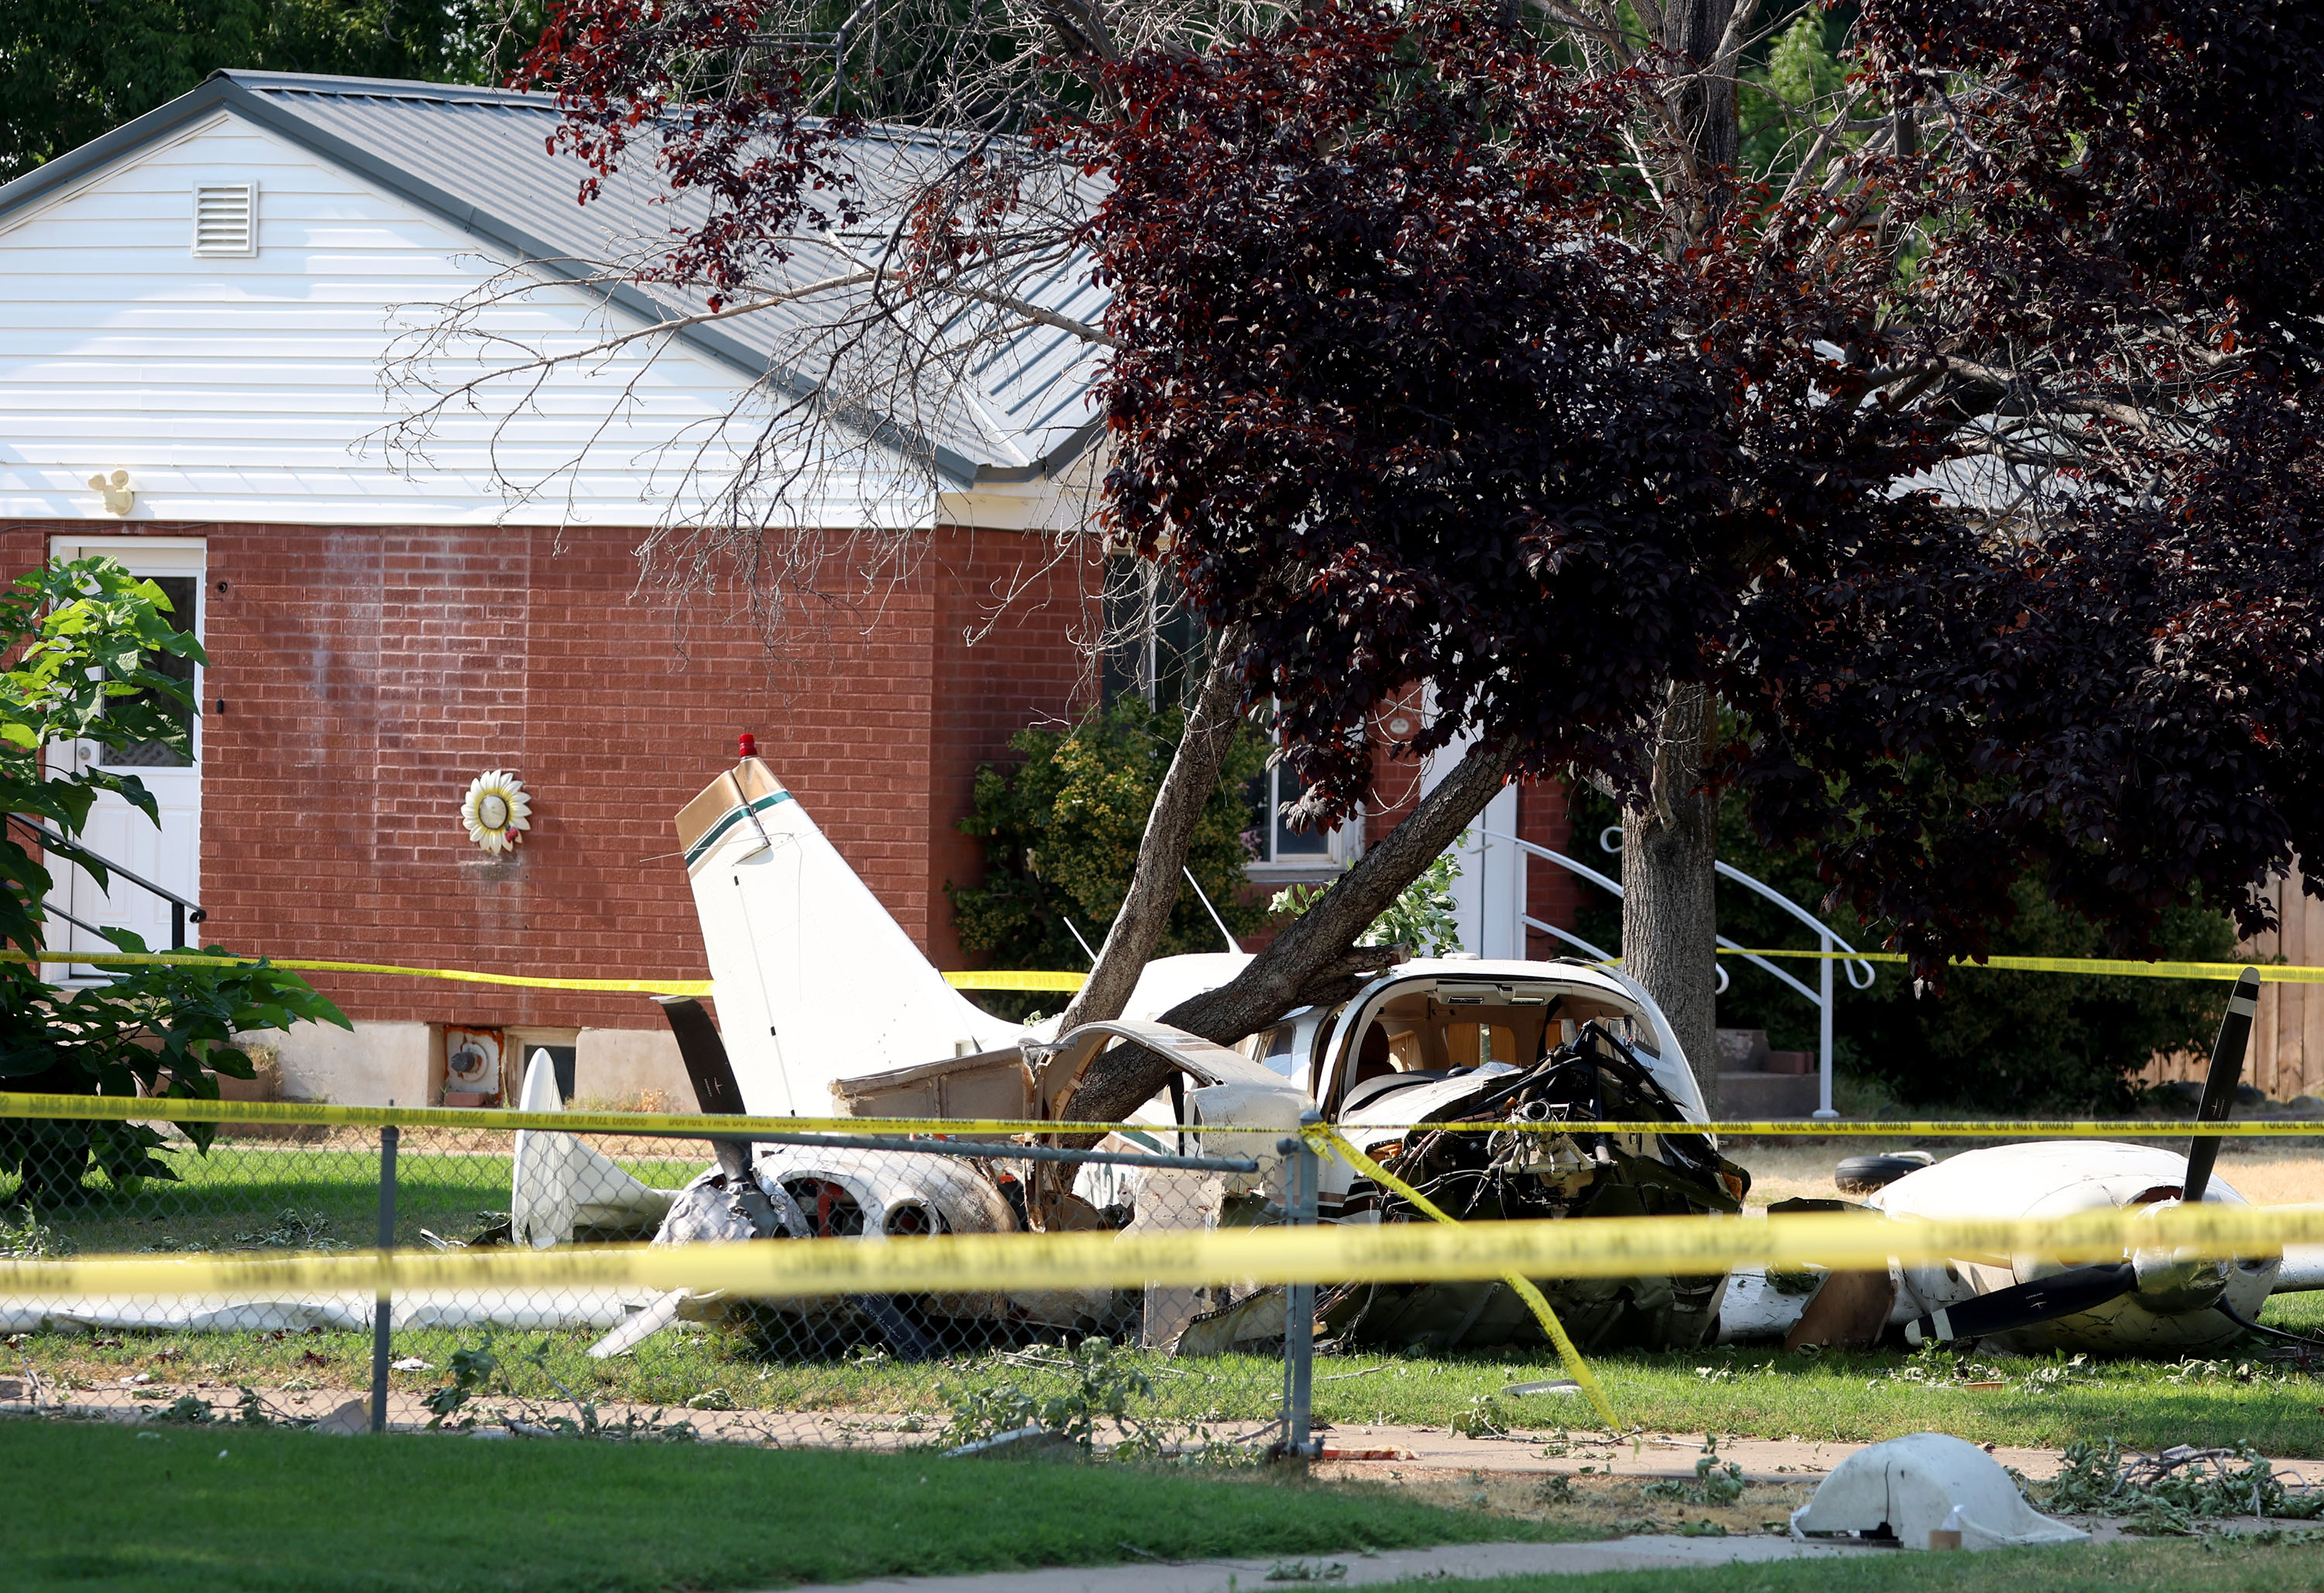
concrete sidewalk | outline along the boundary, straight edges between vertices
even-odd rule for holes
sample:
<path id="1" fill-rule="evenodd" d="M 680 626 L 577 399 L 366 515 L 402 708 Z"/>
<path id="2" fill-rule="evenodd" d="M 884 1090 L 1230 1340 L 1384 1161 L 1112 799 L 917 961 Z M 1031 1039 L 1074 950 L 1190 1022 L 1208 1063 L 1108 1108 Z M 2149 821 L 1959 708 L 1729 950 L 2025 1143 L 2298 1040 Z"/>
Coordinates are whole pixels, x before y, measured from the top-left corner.
<path id="1" fill-rule="evenodd" d="M 789 1589 L 788 1593 L 1261 1593 L 1269 1588 L 1375 1586 L 1420 1579 L 1459 1580 L 1511 1576 L 1705 1568 L 1730 1563 L 1882 1556 L 1895 1551 L 1803 1543 L 1782 1537 L 1695 1538 L 1665 1534 L 1581 1543 L 1488 1543 L 1402 1551 L 1017 1571 L 953 1577 L 896 1579 Z"/>

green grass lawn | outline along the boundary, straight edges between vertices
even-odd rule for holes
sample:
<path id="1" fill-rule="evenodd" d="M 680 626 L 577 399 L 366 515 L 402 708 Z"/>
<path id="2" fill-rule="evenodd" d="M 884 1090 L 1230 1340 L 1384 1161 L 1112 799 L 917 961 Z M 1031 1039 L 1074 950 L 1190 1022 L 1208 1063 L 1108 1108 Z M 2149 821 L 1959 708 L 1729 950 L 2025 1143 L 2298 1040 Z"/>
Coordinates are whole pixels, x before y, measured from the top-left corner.
<path id="1" fill-rule="evenodd" d="M 1257 1471 L 1221 1476 L 1131 1468 L 759 1449 L 712 1445 L 498 1441 L 438 1436 L 338 1438 L 243 1428 L 133 1429 L 116 1423 L 0 1421 L 0 1493 L 10 1504 L 0 1579 L 10 1589 L 301 1589 L 596 1593 L 774 1587 L 798 1582 L 1120 1562 L 1139 1557 L 1297 1556 L 1462 1542 L 1557 1537 L 1559 1527 L 1413 1502 L 1381 1490 L 1313 1484 Z"/>
<path id="2" fill-rule="evenodd" d="M 2273 1454 L 2324 1459 L 2324 1382 L 2238 1356 L 2203 1365 L 2127 1361 L 2099 1365 L 2001 1360 L 1978 1379 L 1952 1361 L 1891 1353 L 1804 1357 L 1765 1347 L 1592 1357 L 1626 1424 L 1646 1429 L 1866 1441 L 1934 1428 L 1998 1444 L 2053 1446 L 2108 1434 L 2140 1449 L 2249 1442 Z M 1059 1381 L 1028 1357 L 951 1341 L 940 1360 L 779 1353 L 745 1333 L 696 1329 L 662 1334 L 617 1361 L 590 1361 L 583 1352 L 596 1333 L 579 1329 L 492 1335 L 516 1391 L 546 1399 L 558 1391 L 521 1357 L 540 1350 L 558 1382 L 585 1397 L 669 1407 L 702 1399 L 749 1410 L 920 1414 L 940 1427 L 953 1394 L 1011 1385 L 1040 1397 Z M 98 1183 L 87 1200 L 46 1216 L 57 1242 L 81 1252 L 370 1244 L 376 1227 L 376 1148 L 363 1135 L 341 1132 L 316 1144 L 224 1139 L 206 1156 L 175 1154 L 184 1181 L 115 1192 Z M 352 1389 L 368 1386 L 367 1333 L 25 1335 L 8 1357 L 70 1388 L 152 1372 L 158 1385 Z M 1504 1398 L 1504 1385 L 1563 1375 L 1543 1353 L 1413 1357 L 1360 1353 L 1318 1361 L 1314 1410 L 1328 1422 L 1443 1426 L 1483 1416 L 1526 1431 L 1587 1424 L 1589 1415 L 1570 1400 Z M 417 1245 L 421 1227 L 456 1237 L 508 1204 L 507 1136 L 412 1132 L 400 1162 L 398 1238 Z M 1156 1385 L 1151 1414 L 1166 1422 L 1249 1424 L 1268 1418 L 1279 1395 L 1281 1364 L 1270 1356 L 1167 1359 L 1128 1356 Z M 609 1149 L 656 1151 L 622 1162 L 650 1183 L 680 1184 L 696 1170 L 696 1147 L 631 1141 Z M 487 1336 L 467 1330 L 400 1333 L 394 1353 L 446 1366 L 454 1350 Z M 2271 1324 L 2324 1330 L 2324 1294 L 2272 1301 Z M 420 1394 L 444 1381 L 435 1369 L 395 1373 L 396 1387 Z M 1966 1382 L 1998 1379 L 2004 1387 L 1971 1390 Z"/>
<path id="3" fill-rule="evenodd" d="M 2197 1541 L 2118 1542 L 2107 1546 L 1939 1554 L 1898 1551 L 1835 1563 L 1831 1561 L 1716 1567 L 1684 1570 L 1543 1576 L 1402 1584 L 1439 1593 L 2305 1593 L 2324 1588 L 2324 1546 L 2314 1542 L 2243 1543 L 2218 1537 Z"/>
<path id="4" fill-rule="evenodd" d="M 89 1174 L 83 1198 L 41 1214 L 56 1244 L 88 1255 L 145 1251 L 369 1246 L 377 1243 L 379 1155 L 376 1134 L 336 1129 L 309 1141 L 222 1134 L 206 1154 L 174 1147 L 161 1158 L 178 1176 L 116 1190 L 99 1174 Z M 396 1229 L 399 1245 L 420 1246 L 422 1228 L 462 1238 L 476 1229 L 483 1217 L 509 1210 L 512 1166 L 509 1135 L 407 1129 L 398 1160 Z M 707 1150 L 674 1141 L 667 1153 L 616 1157 L 619 1163 L 648 1185 L 679 1188 L 706 1164 Z M 13 1180 L 0 1178 L 0 1199 L 13 1192 Z"/>
<path id="5" fill-rule="evenodd" d="M 1933 1428 L 1982 1442 L 2047 1448 L 2110 1435 L 2136 1449 L 2247 1442 L 2272 1455 L 2324 1459 L 2324 1380 L 2248 1356 L 2179 1363 L 1858 1354 L 1797 1356 L 1769 1348 L 1723 1348 L 1683 1353 L 1607 1355 L 1592 1359 L 1626 1424 L 1660 1431 L 1865 1442 Z M 1055 1351 L 960 1353 L 935 1362 L 770 1357 L 742 1333 L 696 1329 L 659 1334 L 630 1357 L 596 1362 L 584 1356 L 590 1332 L 501 1333 L 491 1339 L 513 1393 L 552 1400 L 558 1390 L 522 1357 L 544 1348 L 547 1370 L 582 1397 L 675 1408 L 700 1399 L 719 1409 L 920 1413 L 933 1439 L 949 1413 L 948 1394 L 1012 1385 L 1041 1397 L 1071 1381 L 1038 1364 Z M 368 1385 L 369 1335 L 334 1332 L 303 1334 L 25 1335 L 7 1357 L 69 1386 L 112 1384 L 147 1370 L 159 1388 L 210 1382 L 225 1399 L 238 1383 L 281 1388 L 359 1389 Z M 1586 1409 L 1567 1397 L 1503 1395 L 1506 1385 L 1563 1375 L 1555 1363 L 1537 1357 L 1320 1357 L 1314 1401 L 1317 1417 L 1345 1428 L 1378 1422 L 1439 1428 L 1484 1416 L 1524 1433 L 1594 1426 Z M 1125 1351 L 1122 1359 L 1152 1377 L 1157 1395 L 1138 1407 L 1160 1420 L 1227 1424 L 1267 1419 L 1280 1392 L 1280 1362 L 1255 1357 L 1172 1360 Z M 453 1348 L 484 1341 L 482 1333 L 404 1333 L 394 1348 L 439 1368 L 393 1374 L 395 1386 L 418 1394 L 441 1385 Z M 1968 1382 L 1997 1380 L 2002 1388 L 1969 1388 Z"/>
<path id="6" fill-rule="evenodd" d="M 2275 1455 L 2324 1458 L 2324 1379 L 2244 1355 L 2177 1362 L 2126 1360 L 2073 1364 L 2066 1358 L 1967 1357 L 1886 1352 L 1791 1356 L 1774 1347 L 1725 1347 L 1683 1353 L 1606 1355 L 1591 1360 L 1625 1423 L 1655 1431 L 1707 1431 L 1756 1438 L 1863 1441 L 1938 1429 L 1983 1442 L 2044 1447 L 2108 1435 L 2149 1450 L 2182 1443 L 2223 1447 L 2242 1440 Z M 1339 1422 L 1406 1422 L 1437 1427 L 1481 1411 L 1521 1430 L 1594 1424 L 1569 1397 L 1502 1397 L 1507 1384 L 1561 1375 L 1549 1362 L 1513 1365 L 1476 1357 L 1412 1360 L 1351 1357 L 1346 1363 L 1317 1362 L 1317 1415 Z M 2312 1329 L 2324 1301 L 2310 1295 L 2274 1302 L 2266 1317 L 2272 1325 L 2289 1318 Z M 1971 1389 L 1967 1383 L 1996 1380 L 2001 1389 Z"/>

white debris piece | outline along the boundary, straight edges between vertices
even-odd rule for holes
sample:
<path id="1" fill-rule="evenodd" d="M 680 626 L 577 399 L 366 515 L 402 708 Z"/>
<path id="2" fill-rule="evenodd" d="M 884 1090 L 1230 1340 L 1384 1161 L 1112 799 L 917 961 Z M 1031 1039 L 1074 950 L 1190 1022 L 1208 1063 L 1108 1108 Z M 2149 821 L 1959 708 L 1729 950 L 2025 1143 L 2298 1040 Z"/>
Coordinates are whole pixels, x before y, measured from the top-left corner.
<path id="1" fill-rule="evenodd" d="M 516 1243 L 541 1249 L 572 1242 L 576 1227 L 632 1228 L 650 1233 L 667 1215 L 678 1191 L 649 1187 L 575 1135 L 553 1131 L 519 1131 L 515 1135 L 512 1188 L 512 1228 Z M 548 1051 L 537 1048 L 527 1070 L 521 1106 L 528 1113 L 550 1113 L 565 1109 Z"/>
<path id="2" fill-rule="evenodd" d="M 1820 1486 L 1812 1499 L 1790 1517 L 1794 1537 L 1891 1537 L 1903 1549 L 1927 1550 L 1932 1530 L 1957 1527 L 1963 1549 L 1975 1550 L 2083 1542 L 2090 1534 L 2033 1511 L 2005 1468 L 1977 1446 L 1952 1435 L 1926 1431 L 1874 1445 L 1845 1459 Z"/>

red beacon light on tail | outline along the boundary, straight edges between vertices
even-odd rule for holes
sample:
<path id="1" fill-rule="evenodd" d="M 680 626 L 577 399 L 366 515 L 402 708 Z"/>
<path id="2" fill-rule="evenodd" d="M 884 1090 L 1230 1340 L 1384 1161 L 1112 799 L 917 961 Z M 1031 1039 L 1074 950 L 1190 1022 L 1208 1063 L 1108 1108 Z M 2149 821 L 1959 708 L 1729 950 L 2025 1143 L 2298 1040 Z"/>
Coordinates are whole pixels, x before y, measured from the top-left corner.
<path id="1" fill-rule="evenodd" d="M 738 757 L 746 760 L 759 756 L 754 734 L 748 732 L 742 732 L 738 737 Z"/>

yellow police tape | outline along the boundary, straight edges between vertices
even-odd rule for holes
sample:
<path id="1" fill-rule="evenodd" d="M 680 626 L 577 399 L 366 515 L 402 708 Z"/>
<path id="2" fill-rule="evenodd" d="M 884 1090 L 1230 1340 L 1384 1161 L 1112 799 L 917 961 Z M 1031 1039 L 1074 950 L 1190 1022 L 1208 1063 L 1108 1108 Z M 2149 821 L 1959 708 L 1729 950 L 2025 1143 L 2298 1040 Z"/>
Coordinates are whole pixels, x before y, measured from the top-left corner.
<path id="1" fill-rule="evenodd" d="M 2107 977 L 2131 977 L 2235 981 L 2250 963 L 2190 962 L 1993 955 L 1980 961 L 1960 959 L 1949 963 L 1949 968 L 1974 970 L 2053 972 Z M 1900 953 L 1774 949 L 1720 948 L 1715 955 L 1816 960 L 1903 963 L 1909 959 Z M 2258 965 L 2256 971 L 2262 983 L 2324 983 L 2324 967 L 2295 965 Z"/>
<path id="2" fill-rule="evenodd" d="M 1541 1291 L 1519 1273 L 1509 1273 L 1500 1279 L 1525 1302 L 1556 1350 L 1570 1375 L 1611 1431 L 1621 1426 L 1606 1394 Z M 1409 1184 L 1364 1153 L 1328 1125 L 1317 1125 L 1303 1131 L 1303 1136 L 1315 1152 L 1335 1155 L 1355 1172 L 1392 1190 L 1437 1223 L 1457 1227 L 1460 1223 Z"/>
<path id="3" fill-rule="evenodd" d="M 505 986 L 707 997 L 714 990 L 710 980 L 641 980 L 561 978 L 511 975 L 468 970 L 340 961 L 249 957 L 219 957 L 183 952 L 143 953 L 51 951 L 38 954 L 11 950 L 0 951 L 0 962 L 42 962 L 102 967 L 180 966 L 224 968 L 264 966 L 298 971 L 321 971 L 423 977 Z"/>
<path id="4" fill-rule="evenodd" d="M 493 1289 L 539 1293 L 601 1287 L 713 1291 L 773 1299 L 869 1293 L 963 1294 L 1204 1285 L 1231 1279 L 1263 1283 L 1715 1275 L 1738 1265 L 1862 1270 L 1957 1258 L 2098 1260 L 2138 1248 L 2216 1255 L 2271 1256 L 2288 1244 L 2324 1242 L 2324 1206 L 2255 1208 L 2210 1204 L 2089 1212 L 2064 1218 L 1913 1222 L 1842 1213 L 1765 1218 L 1673 1217 L 1128 1232 L 1088 1232 L 766 1243 L 305 1255 L 135 1255 L 0 1261 L 0 1296 L 271 1296 L 285 1291 L 358 1292 Z"/>
<path id="5" fill-rule="evenodd" d="M 1078 992 L 1086 982 L 1087 974 L 1064 971 L 1009 970 L 967 970 L 946 972 L 942 977 L 955 989 L 982 991 Z"/>
<path id="6" fill-rule="evenodd" d="M 490 1131 L 533 1130 L 600 1134 L 643 1134 L 726 1136 L 799 1133 L 984 1137 L 1034 1134 L 1096 1134 L 1136 1128 L 1151 1133 L 1156 1125 L 1063 1124 L 1031 1120 L 962 1120 L 563 1112 L 531 1113 L 509 1109 L 342 1106 L 320 1103 L 223 1101 L 164 1097 L 146 1098 L 0 1093 L 0 1119 L 17 1118 L 382 1127 L 427 1127 Z M 1279 1137 L 1280 1130 L 1242 1130 L 1244 1134 Z"/>
<path id="7" fill-rule="evenodd" d="M 0 961 L 69 963 L 102 967 L 253 967 L 263 964 L 283 969 L 421 977 L 504 986 L 700 997 L 715 994 L 711 980 L 565 978 L 357 962 L 253 957 L 214 957 L 185 952 L 140 953 L 28 952 L 0 949 Z M 2246 964 L 1994 956 L 1982 962 L 1958 961 L 1950 966 L 1964 968 L 2234 981 Z M 962 970 L 942 975 L 955 988 L 973 991 L 1078 992 L 1087 981 L 1084 973 L 1053 970 Z M 1721 948 L 1719 954 L 1778 959 L 1902 963 L 1906 957 L 1894 953 Z M 2324 967 L 2264 965 L 2257 968 L 2262 983 L 2324 983 Z"/>
<path id="8" fill-rule="evenodd" d="M 1154 1133 L 1159 1124 L 998 1119 L 768 1116 L 587 1112 L 529 1113 L 512 1109 L 345 1106 L 323 1103 L 232 1101 L 167 1097 L 112 1097 L 0 1092 L 0 1120 L 17 1118 L 365 1127 L 426 1127 L 495 1132 L 535 1130 L 592 1134 L 650 1134 L 736 1137 L 796 1133 L 965 1137 Z M 2324 1137 L 2324 1117 L 2196 1124 L 2187 1119 L 1904 1121 L 1796 1119 L 1678 1125 L 1669 1121 L 1486 1122 L 1361 1125 L 1366 1135 L 1412 1132 L 1663 1135 L 1680 1133 L 1739 1137 L 2101 1138 L 2181 1138 L 2194 1131 L 2230 1138 Z M 1273 1141 L 1279 1130 L 1213 1124 L 1202 1130 L 1208 1140 Z"/>
<path id="9" fill-rule="evenodd" d="M 631 979 L 566 978 L 346 961 L 250 957 L 219 957 L 187 952 L 125 953 L 0 951 L 0 962 L 41 962 L 123 968 L 168 966 L 225 968 L 266 966 L 301 972 L 313 971 L 421 977 L 504 986 L 700 997 L 714 995 L 714 982 L 706 979 Z M 1083 973 L 1044 971 L 974 970 L 943 975 L 954 987 L 965 990 L 1078 991 L 1087 979 Z"/>

